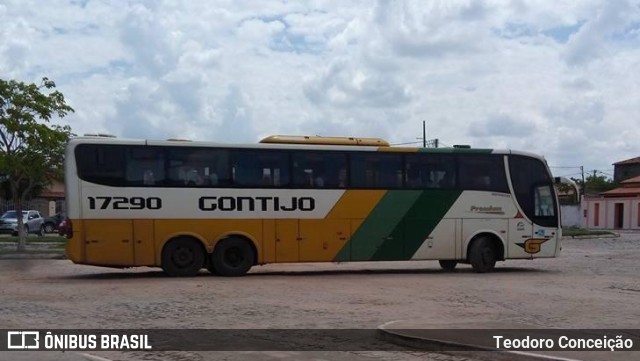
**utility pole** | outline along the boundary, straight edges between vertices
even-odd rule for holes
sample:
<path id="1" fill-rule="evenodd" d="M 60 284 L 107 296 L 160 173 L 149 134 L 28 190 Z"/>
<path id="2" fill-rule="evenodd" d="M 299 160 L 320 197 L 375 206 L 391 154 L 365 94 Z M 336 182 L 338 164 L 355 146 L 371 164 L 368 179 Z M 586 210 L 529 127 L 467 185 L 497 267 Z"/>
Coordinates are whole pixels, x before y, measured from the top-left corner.
<path id="1" fill-rule="evenodd" d="M 422 136 L 423 142 L 423 148 L 426 148 L 426 121 L 423 120 L 423 138 Z"/>
<path id="2" fill-rule="evenodd" d="M 580 196 L 584 195 L 585 189 L 585 182 L 584 167 L 582 166 L 580 166 L 582 178 L 582 182 L 581 193 L 579 196 Z M 579 199 L 581 199 L 580 197 Z"/>

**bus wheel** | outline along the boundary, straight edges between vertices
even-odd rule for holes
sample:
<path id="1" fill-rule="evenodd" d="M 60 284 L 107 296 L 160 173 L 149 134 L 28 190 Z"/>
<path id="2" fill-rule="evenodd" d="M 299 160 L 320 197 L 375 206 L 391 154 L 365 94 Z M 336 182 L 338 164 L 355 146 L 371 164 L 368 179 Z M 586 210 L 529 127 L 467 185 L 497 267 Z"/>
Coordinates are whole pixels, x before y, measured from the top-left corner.
<path id="1" fill-rule="evenodd" d="M 255 260 L 255 255 L 251 246 L 246 239 L 235 237 L 230 237 L 220 241 L 217 245 L 212 255 L 211 263 L 216 273 L 222 276 L 241 276 L 246 274 L 253 265 Z"/>
<path id="2" fill-rule="evenodd" d="M 439 263 L 442 269 L 446 271 L 453 271 L 457 265 L 458 263 L 458 261 L 454 260 L 439 260 Z"/>
<path id="3" fill-rule="evenodd" d="M 492 271 L 494 269 L 497 259 L 496 251 L 490 239 L 483 237 L 475 240 L 470 247 L 469 254 L 469 261 L 471 264 L 474 271 L 478 273 L 484 273 Z"/>
<path id="4" fill-rule="evenodd" d="M 169 275 L 175 277 L 188 277 L 195 276 L 204 265 L 204 251 L 202 245 L 195 239 L 183 237 L 174 239 L 165 245 L 162 252 L 162 269 Z"/>

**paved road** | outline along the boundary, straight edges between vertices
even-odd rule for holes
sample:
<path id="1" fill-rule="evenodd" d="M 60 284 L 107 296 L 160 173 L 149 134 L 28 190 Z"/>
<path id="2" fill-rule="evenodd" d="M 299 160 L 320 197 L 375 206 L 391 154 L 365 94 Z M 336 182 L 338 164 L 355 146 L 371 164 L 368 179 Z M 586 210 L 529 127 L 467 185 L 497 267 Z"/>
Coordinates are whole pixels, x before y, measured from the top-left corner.
<path id="1" fill-rule="evenodd" d="M 499 322 L 555 328 L 638 328 L 637 313 L 640 308 L 640 280 L 637 276 L 637 265 L 640 258 L 640 234 L 633 233 L 610 239 L 565 240 L 563 255 L 557 259 L 505 262 L 492 274 L 474 274 L 467 265 L 452 273 L 441 272 L 436 262 L 420 262 L 270 265 L 254 268 L 248 276 L 240 278 L 219 278 L 204 273 L 192 279 L 167 278 L 159 270 L 146 268 L 121 270 L 75 265 L 65 260 L 0 260 L 0 328 L 339 328 L 359 328 L 372 329 L 386 322 L 398 320 L 420 320 L 437 323 L 465 320 L 476 323 Z M 361 352 L 214 352 L 124 353 L 114 352 L 96 353 L 101 357 L 123 360 L 143 359 L 148 360 L 316 359 L 331 360 L 457 360 L 482 357 L 477 355 L 445 355 L 404 350 L 392 352 L 373 351 Z M 23 356 L 0 354 L 0 358 L 13 360 Z"/>

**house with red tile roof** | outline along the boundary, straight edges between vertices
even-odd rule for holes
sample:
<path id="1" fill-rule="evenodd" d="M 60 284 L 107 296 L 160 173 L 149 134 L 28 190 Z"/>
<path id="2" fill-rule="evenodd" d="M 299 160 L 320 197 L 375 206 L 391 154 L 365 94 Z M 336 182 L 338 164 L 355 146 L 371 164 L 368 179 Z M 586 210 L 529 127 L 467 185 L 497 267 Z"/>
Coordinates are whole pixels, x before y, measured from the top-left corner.
<path id="1" fill-rule="evenodd" d="M 640 175 L 629 179 L 624 180 L 620 182 L 620 187 L 601 193 L 596 196 L 585 196 L 582 206 L 583 212 L 583 225 L 587 228 L 622 229 L 640 229 Z"/>

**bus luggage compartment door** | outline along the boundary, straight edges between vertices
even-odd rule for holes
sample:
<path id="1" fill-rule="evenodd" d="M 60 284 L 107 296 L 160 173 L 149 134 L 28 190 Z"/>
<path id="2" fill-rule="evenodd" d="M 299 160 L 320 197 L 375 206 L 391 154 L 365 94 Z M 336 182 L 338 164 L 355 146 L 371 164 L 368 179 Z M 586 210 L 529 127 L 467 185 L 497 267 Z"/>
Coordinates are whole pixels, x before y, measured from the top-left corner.
<path id="1" fill-rule="evenodd" d="M 133 221 L 134 262 L 136 266 L 155 266 L 155 253 L 154 230 L 154 221 L 151 219 L 137 219 Z"/>
<path id="2" fill-rule="evenodd" d="M 328 261 L 332 261 L 344 246 L 350 237 L 350 222 L 347 220 L 323 220 L 325 219 L 315 220 L 301 219 L 299 225 L 299 233 L 300 239 L 299 248 L 300 262 Z"/>
<path id="3" fill-rule="evenodd" d="M 131 220 L 85 220 L 83 223 L 84 229 L 87 260 L 87 264 L 110 266 L 130 266 L 134 265 L 134 246 Z"/>
<path id="4" fill-rule="evenodd" d="M 299 258 L 299 244 L 298 219 L 278 219 L 276 222 L 276 262 L 280 263 L 287 262 L 298 262 Z"/>

